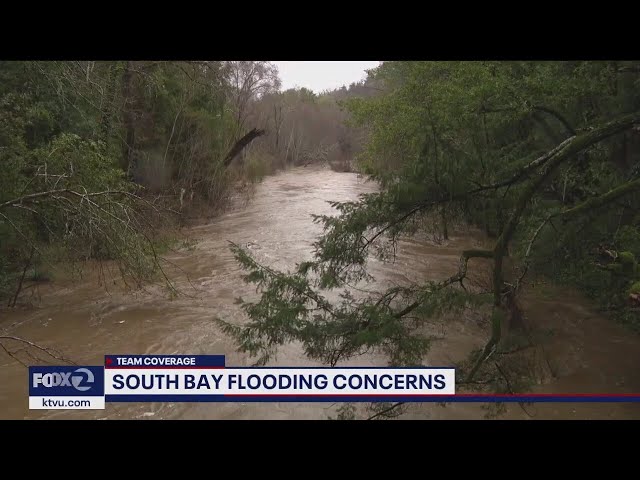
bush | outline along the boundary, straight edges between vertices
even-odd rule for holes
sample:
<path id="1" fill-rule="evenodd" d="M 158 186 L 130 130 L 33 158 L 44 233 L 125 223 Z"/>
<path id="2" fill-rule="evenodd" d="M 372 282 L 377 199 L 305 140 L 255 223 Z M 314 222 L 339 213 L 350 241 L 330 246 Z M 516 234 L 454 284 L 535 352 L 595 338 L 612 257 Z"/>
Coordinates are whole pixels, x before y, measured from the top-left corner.
<path id="1" fill-rule="evenodd" d="M 343 160 L 339 161 L 330 161 L 329 164 L 331 170 L 338 172 L 352 172 L 354 171 L 352 167 L 350 162 L 347 160 Z"/>
<path id="2" fill-rule="evenodd" d="M 272 158 L 268 155 L 261 155 L 259 156 L 253 153 L 251 153 L 246 156 L 242 169 L 242 173 L 245 180 L 252 183 L 256 183 L 262 180 L 264 177 L 272 172 Z"/>

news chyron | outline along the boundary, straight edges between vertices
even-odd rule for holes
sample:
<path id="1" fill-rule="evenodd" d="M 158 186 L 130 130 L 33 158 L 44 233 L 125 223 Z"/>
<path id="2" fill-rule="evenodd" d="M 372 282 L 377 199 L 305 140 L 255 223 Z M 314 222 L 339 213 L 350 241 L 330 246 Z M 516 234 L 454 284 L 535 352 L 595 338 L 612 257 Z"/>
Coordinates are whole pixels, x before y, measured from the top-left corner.
<path id="1" fill-rule="evenodd" d="M 434 401 L 455 395 L 455 369 L 450 367 L 378 367 L 358 367 L 340 368 L 318 367 L 226 367 L 224 355 L 107 355 L 103 366 L 29 367 L 29 405 L 31 409 L 105 409 L 105 403 L 120 402 L 332 402 Z"/>

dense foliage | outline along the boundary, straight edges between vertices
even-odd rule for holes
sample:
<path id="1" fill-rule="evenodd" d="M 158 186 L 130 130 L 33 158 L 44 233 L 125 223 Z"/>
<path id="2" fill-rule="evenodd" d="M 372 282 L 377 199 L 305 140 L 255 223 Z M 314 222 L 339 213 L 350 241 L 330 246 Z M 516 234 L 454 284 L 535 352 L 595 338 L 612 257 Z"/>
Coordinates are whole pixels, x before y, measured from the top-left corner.
<path id="1" fill-rule="evenodd" d="M 160 267 L 155 246 L 158 228 L 176 220 L 176 213 L 217 212 L 233 193 L 275 169 L 288 165 L 331 160 L 331 154 L 351 146 L 342 126 L 340 106 L 328 97 L 322 98 L 305 89 L 281 91 L 277 68 L 267 61 L 188 62 L 128 61 L 70 61 L 62 62 L 0 62 L 0 238 L 0 300 L 14 306 L 25 283 L 46 278 L 52 265 L 79 265 L 88 259 L 116 260 L 124 277 L 138 284 L 151 277 Z"/>
<path id="2" fill-rule="evenodd" d="M 284 342 L 300 341 L 309 357 L 331 365 L 371 350 L 385 351 L 392 365 L 421 365 L 429 344 L 424 323 L 448 310 L 469 307 L 486 313 L 489 341 L 460 365 L 461 383 L 472 383 L 481 373 L 488 380 L 500 377 L 486 360 L 492 355 L 509 351 L 520 326 L 521 314 L 517 298 L 527 275 L 545 275 L 580 287 L 597 300 L 604 310 L 638 327 L 639 278 L 636 258 L 640 253 L 640 194 L 640 64 L 634 62 L 415 62 L 384 62 L 370 76 L 384 90 L 377 96 L 347 100 L 352 123 L 367 130 L 368 141 L 359 161 L 362 169 L 381 184 L 381 192 L 363 196 L 360 201 L 336 204 L 339 215 L 315 218 L 325 226 L 325 234 L 317 241 L 313 260 L 299 265 L 295 272 L 278 272 L 259 264 L 240 248 L 233 249 L 248 273 L 246 280 L 258 285 L 263 293 L 257 302 L 241 302 L 250 320 L 241 326 L 219 322 L 237 340 L 241 349 L 267 361 Z M 389 250 L 372 248 L 437 224 L 445 237 L 452 220 L 482 227 L 490 242 L 486 249 L 461 252 L 459 269 L 442 281 L 394 287 L 377 295 L 355 296 L 349 286 L 368 277 L 367 258 Z M 485 291 L 466 283 L 470 259 L 488 265 Z M 508 390 L 504 383 L 485 381 L 489 388 Z M 338 302 L 328 300 L 331 289 L 342 292 Z M 506 268 L 505 258 L 515 259 L 515 268 Z"/>

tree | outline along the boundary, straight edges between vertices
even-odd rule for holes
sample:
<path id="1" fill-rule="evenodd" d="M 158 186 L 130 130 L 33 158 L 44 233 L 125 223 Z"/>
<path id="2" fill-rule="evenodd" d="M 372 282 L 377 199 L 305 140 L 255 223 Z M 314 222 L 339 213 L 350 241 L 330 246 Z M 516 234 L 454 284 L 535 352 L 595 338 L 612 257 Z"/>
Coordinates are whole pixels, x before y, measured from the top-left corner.
<path id="1" fill-rule="evenodd" d="M 512 389 L 500 362 L 486 363 L 493 354 L 506 359 L 516 332 L 524 327 L 517 299 L 525 275 L 536 267 L 543 273 L 553 258 L 563 269 L 585 264 L 585 249 L 605 239 L 615 242 L 615 234 L 624 224 L 638 234 L 637 215 L 621 215 L 640 208 L 638 163 L 621 168 L 615 156 L 624 132 L 634 132 L 640 122 L 640 99 L 637 80 L 623 79 L 620 66 L 611 62 L 384 62 L 373 74 L 385 92 L 370 98 L 358 98 L 348 102 L 354 122 L 369 129 L 370 138 L 360 164 L 381 185 L 381 192 L 363 196 L 359 202 L 335 203 L 339 215 L 314 217 L 326 230 L 315 246 L 313 260 L 300 264 L 294 272 L 279 272 L 258 263 L 243 249 L 233 246 L 235 256 L 248 273 L 244 279 L 257 285 L 262 293 L 259 301 L 241 303 L 250 321 L 241 327 L 218 319 L 223 329 L 235 339 L 239 348 L 265 363 L 276 353 L 278 345 L 298 340 L 310 358 L 331 365 L 371 350 L 384 351 L 392 365 L 421 365 L 431 339 L 422 333 L 421 325 L 443 312 L 471 308 L 485 313 L 490 332 L 486 345 L 460 364 L 461 384 L 470 383 L 483 374 L 486 386 L 500 392 Z M 443 281 L 393 287 L 376 295 L 356 296 L 351 286 L 370 278 L 365 265 L 373 247 L 386 243 L 393 246 L 400 236 L 412 235 L 431 223 L 434 213 L 440 217 L 445 230 L 449 216 L 484 227 L 493 242 L 491 248 L 461 252 L 459 268 Z M 466 284 L 469 267 L 488 262 L 488 293 Z M 514 250 L 521 266 L 514 272 L 505 271 L 504 260 Z M 327 290 L 341 289 L 341 301 L 329 302 Z M 617 229 L 610 218 L 619 219 Z"/>
<path id="2" fill-rule="evenodd" d="M 262 61 L 229 61 L 226 66 L 228 70 L 228 80 L 231 90 L 232 105 L 236 119 L 236 132 L 234 136 L 234 140 L 238 138 L 244 128 L 249 111 L 252 102 L 266 94 L 272 93 L 278 90 L 280 86 L 277 67 L 273 63 Z"/>
<path id="3" fill-rule="evenodd" d="M 159 224 L 167 224 L 167 202 L 152 194 L 168 190 L 182 200 L 185 189 L 196 190 L 213 203 L 221 201 L 231 184 L 222 163 L 231 123 L 224 113 L 227 88 L 221 62 L 0 62 L 0 159 L 4 173 L 0 181 L 0 296 L 15 306 L 27 277 L 37 277 L 36 268 L 43 264 L 61 263 L 79 266 L 87 259 L 115 260 L 126 280 L 137 286 L 162 269 L 155 248 Z"/>

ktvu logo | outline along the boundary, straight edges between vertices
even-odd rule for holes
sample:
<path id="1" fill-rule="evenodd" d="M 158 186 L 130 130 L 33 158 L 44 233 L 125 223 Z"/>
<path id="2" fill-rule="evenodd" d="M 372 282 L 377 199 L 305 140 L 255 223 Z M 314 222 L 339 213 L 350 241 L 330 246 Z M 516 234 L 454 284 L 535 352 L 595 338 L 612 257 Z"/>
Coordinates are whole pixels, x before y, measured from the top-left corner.
<path id="1" fill-rule="evenodd" d="M 47 388 L 54 387 L 69 387 L 73 386 L 76 390 L 83 392 L 91 389 L 93 385 L 85 385 L 88 384 L 92 384 L 96 381 L 93 372 L 86 368 L 79 368 L 74 371 L 70 372 L 38 373 L 33 374 L 33 388 L 37 388 L 40 384 Z"/>

